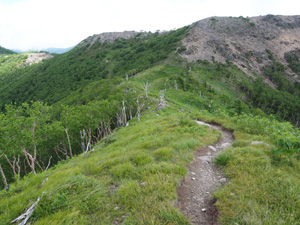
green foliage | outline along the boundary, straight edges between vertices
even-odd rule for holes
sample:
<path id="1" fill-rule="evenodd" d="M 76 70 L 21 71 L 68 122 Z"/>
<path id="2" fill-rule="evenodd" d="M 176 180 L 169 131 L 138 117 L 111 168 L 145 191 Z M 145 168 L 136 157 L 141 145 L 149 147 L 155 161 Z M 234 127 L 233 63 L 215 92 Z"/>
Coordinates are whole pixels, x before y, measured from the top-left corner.
<path id="1" fill-rule="evenodd" d="M 194 150 L 200 145 L 204 145 L 216 141 L 218 137 L 217 133 L 205 127 L 199 129 L 192 129 L 200 126 L 195 123 L 179 125 L 182 114 L 170 109 L 171 114 L 157 116 L 152 111 L 145 114 L 140 122 L 132 120 L 129 127 L 120 129 L 112 135 L 115 141 L 105 145 L 98 144 L 94 153 L 75 157 L 56 166 L 45 173 L 41 173 L 36 176 L 25 177 L 18 182 L 13 184 L 9 193 L 0 191 L 0 220 L 5 223 L 9 222 L 23 212 L 32 201 L 45 192 L 30 221 L 39 224 L 77 224 L 96 224 L 100 221 L 104 224 L 111 224 L 117 221 L 121 221 L 125 224 L 148 224 L 150 220 L 155 224 L 188 224 L 187 220 L 178 210 L 175 206 L 177 193 L 176 188 L 187 171 L 185 165 L 191 161 Z M 155 149 L 143 149 L 144 142 L 148 140 L 157 143 Z M 175 151 L 171 146 L 175 143 L 191 143 L 177 146 Z M 42 187 L 41 184 L 46 174 L 49 178 Z"/>
<path id="2" fill-rule="evenodd" d="M 56 103 L 69 95 L 74 91 L 79 89 L 84 90 L 86 85 L 96 81 L 114 77 L 120 77 L 124 78 L 125 74 L 132 76 L 146 69 L 167 58 L 171 52 L 175 52 L 178 45 L 183 36 L 187 31 L 189 27 L 184 28 L 164 33 L 148 33 L 144 35 L 138 35 L 128 40 L 122 39 L 118 39 L 113 43 L 96 43 L 91 46 L 78 46 L 66 53 L 54 56 L 53 58 L 42 63 L 20 68 L 8 73 L 0 84 L 0 96 L 1 100 L 0 105 L 2 111 L 5 104 L 15 103 L 19 104 L 26 102 L 41 100 L 50 104 Z"/>
<path id="3" fill-rule="evenodd" d="M 223 167 L 227 165 L 230 161 L 234 159 L 234 157 L 232 153 L 228 150 L 226 150 L 226 151 L 222 153 L 216 157 L 214 163 L 219 166 Z"/>
<path id="4" fill-rule="evenodd" d="M 61 210 L 67 207 L 69 203 L 68 197 L 68 193 L 56 193 L 54 197 L 53 202 L 51 204 L 51 209 L 55 211 L 57 210 Z"/>
<path id="5" fill-rule="evenodd" d="M 14 54 L 16 53 L 8 49 L 4 48 L 0 46 L 0 55 L 3 54 Z"/>
<path id="6" fill-rule="evenodd" d="M 299 160 L 300 160 L 300 139 L 299 137 L 291 136 L 285 137 L 287 136 L 278 138 L 277 143 L 278 148 L 272 151 L 272 152 L 277 160 L 289 160 L 290 156 L 294 157 Z"/>
<path id="7" fill-rule="evenodd" d="M 211 24 L 211 26 L 213 26 L 219 21 L 215 18 L 210 18 Z"/>
<path id="8" fill-rule="evenodd" d="M 292 71 L 299 75 L 300 75 L 300 62 L 299 58 L 300 56 L 299 51 L 290 51 L 292 52 L 285 53 L 284 56 L 285 59 L 288 63 L 288 65 Z"/>

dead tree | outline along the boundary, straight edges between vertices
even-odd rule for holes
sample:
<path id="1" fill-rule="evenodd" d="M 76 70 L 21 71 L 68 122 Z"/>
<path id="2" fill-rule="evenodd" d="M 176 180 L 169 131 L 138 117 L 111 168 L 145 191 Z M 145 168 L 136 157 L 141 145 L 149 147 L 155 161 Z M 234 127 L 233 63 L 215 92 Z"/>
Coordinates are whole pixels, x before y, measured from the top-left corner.
<path id="1" fill-rule="evenodd" d="M 126 109 L 124 98 L 122 101 L 122 107 L 120 111 L 120 115 L 118 112 L 116 115 L 117 123 L 117 127 L 120 128 L 122 126 L 126 126 L 127 122 Z"/>
<path id="2" fill-rule="evenodd" d="M 66 158 L 67 160 L 68 156 L 68 152 L 65 146 L 63 144 L 64 148 L 60 148 L 58 144 L 57 146 L 54 147 L 54 150 L 57 156 L 60 160 L 64 160 L 60 157 L 59 152 L 63 154 Z"/>
<path id="3" fill-rule="evenodd" d="M 166 101 L 164 95 L 162 91 L 160 91 L 159 94 L 159 101 L 158 105 L 156 109 L 157 110 L 163 109 L 166 105 Z"/>
<path id="4" fill-rule="evenodd" d="M 116 120 L 117 124 L 117 128 L 119 129 L 122 125 L 122 121 L 121 114 L 117 113 L 116 116 L 117 122 Z"/>
<path id="5" fill-rule="evenodd" d="M 32 204 L 26 211 L 26 212 L 21 215 L 15 219 L 11 221 L 11 223 L 15 223 L 21 221 L 23 221 L 18 224 L 21 225 L 25 225 L 33 213 L 38 203 L 41 199 L 42 195 L 41 197 L 38 197 L 37 201 Z"/>
<path id="6" fill-rule="evenodd" d="M 83 152 L 87 151 L 86 150 L 84 140 L 86 136 L 86 132 L 84 128 L 81 132 L 80 130 L 81 142 L 81 147 Z"/>
<path id="7" fill-rule="evenodd" d="M 138 121 L 140 121 L 140 117 L 141 111 L 144 106 L 144 102 L 143 104 L 140 104 L 139 99 L 139 98 L 138 96 L 136 103 L 137 101 L 137 113 Z"/>
<path id="8" fill-rule="evenodd" d="M 50 165 L 52 156 L 50 156 L 48 164 L 45 170 L 46 171 L 47 171 Z"/>
<path id="9" fill-rule="evenodd" d="M 24 154 L 27 162 L 31 169 L 34 174 L 36 175 L 35 166 L 35 164 L 37 160 L 37 149 L 35 139 L 35 132 L 37 124 L 36 121 L 33 123 L 32 132 L 32 136 L 33 150 L 33 154 L 31 154 L 27 151 L 26 151 L 25 147 L 22 147 L 21 150 Z M 38 165 L 40 166 L 39 163 Z"/>
<path id="10" fill-rule="evenodd" d="M 32 155 L 27 151 L 26 150 L 23 146 L 21 150 L 24 153 L 25 157 L 26 160 L 33 173 L 36 175 L 35 167 L 36 155 L 37 154 L 33 155 Z"/>
<path id="11" fill-rule="evenodd" d="M 6 177 L 1 166 L 1 163 L 0 166 L 0 171 L 3 181 L 5 189 L 8 185 L 6 178 Z"/>
<path id="12" fill-rule="evenodd" d="M 149 89 L 151 85 L 152 84 L 147 81 L 145 84 L 143 81 L 142 88 L 144 89 L 147 100 L 148 98 Z"/>
<path id="13" fill-rule="evenodd" d="M 16 177 L 17 174 L 19 180 L 20 174 L 20 167 L 19 165 L 20 157 L 18 154 L 18 161 L 14 155 L 14 159 L 13 162 L 10 161 L 6 154 L 4 154 L 5 157 L 8 163 L 12 169 L 14 177 Z M 17 168 L 17 172 L 16 170 Z"/>
<path id="14" fill-rule="evenodd" d="M 122 103 L 122 107 L 121 116 L 123 125 L 125 126 L 127 123 L 126 111 L 125 102 L 123 98 Z"/>
<path id="15" fill-rule="evenodd" d="M 86 154 L 91 147 L 91 128 L 89 128 L 88 131 L 88 141 L 86 146 L 87 146 L 83 154 Z"/>
<path id="16" fill-rule="evenodd" d="M 176 80 L 174 80 L 174 85 L 176 91 L 178 88 L 178 86 Z"/>
<path id="17" fill-rule="evenodd" d="M 64 129 L 67 136 L 68 143 L 69 147 L 69 154 L 71 158 L 73 157 L 71 143 L 70 142 L 70 138 L 68 132 L 68 128 L 66 128 Z"/>

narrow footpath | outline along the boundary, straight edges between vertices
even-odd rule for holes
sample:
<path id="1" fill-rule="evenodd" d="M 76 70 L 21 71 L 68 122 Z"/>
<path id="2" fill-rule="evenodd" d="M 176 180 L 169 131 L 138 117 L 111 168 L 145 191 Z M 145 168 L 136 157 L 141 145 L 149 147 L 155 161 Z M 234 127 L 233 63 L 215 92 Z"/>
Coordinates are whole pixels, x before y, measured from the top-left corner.
<path id="1" fill-rule="evenodd" d="M 218 211 L 214 205 L 213 194 L 216 190 L 227 182 L 227 179 L 224 177 L 224 173 L 213 164 L 214 158 L 224 150 L 232 145 L 234 139 L 233 132 L 224 128 L 220 125 L 212 124 L 207 124 L 197 120 L 198 125 L 204 125 L 208 126 L 212 129 L 216 129 L 222 133 L 222 136 L 216 144 L 203 147 L 195 151 L 195 156 L 193 162 L 188 166 L 188 175 L 183 179 L 178 191 L 178 200 L 177 205 L 183 214 L 189 219 L 192 224 L 214 225 L 218 224 L 217 220 L 218 216 Z"/>

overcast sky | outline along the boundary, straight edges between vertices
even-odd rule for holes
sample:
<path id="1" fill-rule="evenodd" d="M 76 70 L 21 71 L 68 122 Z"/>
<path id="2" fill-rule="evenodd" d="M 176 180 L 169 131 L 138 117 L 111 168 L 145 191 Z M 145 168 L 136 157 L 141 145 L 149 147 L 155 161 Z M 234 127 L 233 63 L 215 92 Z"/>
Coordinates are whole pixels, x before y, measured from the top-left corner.
<path id="1" fill-rule="evenodd" d="M 294 0 L 198 0 L 87 0 L 0 0 L 0 45 L 6 48 L 23 50 L 53 47 L 63 48 L 72 46 L 91 35 L 106 32 L 130 30 L 140 31 L 141 30 L 147 31 L 168 30 L 185 26 L 202 19 L 213 16 L 240 16 L 249 17 L 269 14 L 292 15 L 300 15 L 300 0 Z"/>

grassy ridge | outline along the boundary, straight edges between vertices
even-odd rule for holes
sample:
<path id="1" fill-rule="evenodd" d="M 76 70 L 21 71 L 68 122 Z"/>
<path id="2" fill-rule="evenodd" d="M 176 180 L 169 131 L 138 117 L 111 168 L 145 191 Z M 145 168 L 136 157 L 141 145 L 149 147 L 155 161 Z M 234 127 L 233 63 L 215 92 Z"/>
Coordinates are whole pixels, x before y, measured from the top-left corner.
<path id="1" fill-rule="evenodd" d="M 299 130 L 295 129 L 290 123 L 282 123 L 275 120 L 258 116 L 254 117 L 252 115 L 230 116 L 226 113 L 216 113 L 214 117 L 206 112 L 201 115 L 203 119 L 221 122 L 227 127 L 235 130 L 234 135 L 236 139 L 232 147 L 226 150 L 216 158 L 215 163 L 223 168 L 230 180 L 228 184 L 215 193 L 215 197 L 217 200 L 217 206 L 220 211 L 220 216 L 219 221 L 224 224 L 299 224 L 300 212 L 299 214 L 300 200 L 300 195 L 298 189 L 300 182 L 299 176 L 300 162 L 293 154 L 284 154 L 279 156 L 274 153 L 274 149 L 278 149 L 277 140 L 282 137 L 299 137 Z M 263 144 L 250 144 L 254 141 L 261 141 Z"/>
<path id="2" fill-rule="evenodd" d="M 297 224 L 299 220 L 300 195 L 298 191 L 300 162 L 292 155 L 277 156 L 273 154 L 277 139 L 283 136 L 298 137 L 300 132 L 287 123 L 281 123 L 272 118 L 243 114 L 237 115 L 238 108 L 231 108 L 235 105 L 233 88 L 219 92 L 216 88 L 225 89 L 219 81 L 206 79 L 206 88 L 201 82 L 201 95 L 186 78 L 181 84 L 179 77 L 185 78 L 186 70 L 181 67 L 162 65 L 143 72 L 126 82 L 136 88 L 148 79 L 151 83 L 150 99 L 154 99 L 150 109 L 144 113 L 140 122 L 135 119 L 130 122 L 130 127 L 118 130 L 106 140 L 99 143 L 94 153 L 75 157 L 71 160 L 63 161 L 48 171 L 35 176 L 30 175 L 18 182 L 13 184 L 9 192 L 0 191 L 0 222 L 7 224 L 27 209 L 39 196 L 43 196 L 34 213 L 32 219 L 37 224 L 112 224 L 116 223 L 131 224 L 190 224 L 176 207 L 177 196 L 176 189 L 186 172 L 185 165 L 192 161 L 194 150 L 201 146 L 212 143 L 219 138 L 219 133 L 198 125 L 192 120 L 199 119 L 218 122 L 235 131 L 235 143 L 216 159 L 216 164 L 223 167 L 230 179 L 229 183 L 214 194 L 221 214 L 220 221 L 224 224 L 275 224 L 279 222 L 289 224 Z M 167 97 L 169 106 L 158 113 L 154 111 L 158 91 L 163 89 Z M 194 79 L 200 79 L 202 72 L 195 70 L 193 74 Z M 252 145 L 251 141 L 262 141 L 268 144 Z M 174 87 L 174 79 L 178 80 L 178 91 Z M 41 184 L 47 175 L 49 179 L 42 187 Z M 227 104 L 221 104 L 222 99 L 227 99 Z M 83 90 L 82 95 L 86 96 L 89 92 Z M 71 95 L 68 101 L 73 101 Z"/>
<path id="3" fill-rule="evenodd" d="M 177 113 L 172 109 L 168 109 L 157 114 L 150 112 L 144 115 L 141 122 L 132 121 L 130 127 L 121 129 L 110 137 L 106 143 L 100 143 L 94 153 L 83 156 L 81 155 L 67 162 L 63 162 L 58 166 L 36 176 L 30 176 L 19 182 L 12 185 L 10 192 L 2 191 L 0 195 L 1 199 L 0 206 L 0 220 L 2 224 L 7 224 L 21 213 L 44 192 L 42 199 L 33 215 L 34 224 L 112 224 L 117 221 L 126 224 L 186 224 L 187 220 L 183 217 L 175 206 L 177 197 L 176 188 L 186 172 L 185 164 L 189 163 L 193 157 L 193 151 L 198 147 L 214 142 L 219 137 L 219 133 L 202 126 L 198 126 L 195 122 Z M 49 179 L 41 188 L 41 184 L 46 175 Z"/>

